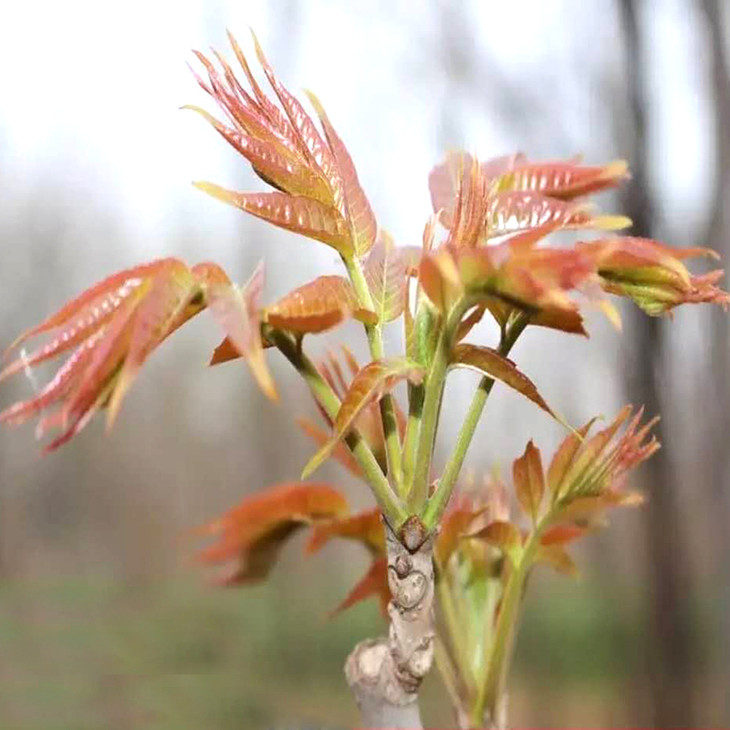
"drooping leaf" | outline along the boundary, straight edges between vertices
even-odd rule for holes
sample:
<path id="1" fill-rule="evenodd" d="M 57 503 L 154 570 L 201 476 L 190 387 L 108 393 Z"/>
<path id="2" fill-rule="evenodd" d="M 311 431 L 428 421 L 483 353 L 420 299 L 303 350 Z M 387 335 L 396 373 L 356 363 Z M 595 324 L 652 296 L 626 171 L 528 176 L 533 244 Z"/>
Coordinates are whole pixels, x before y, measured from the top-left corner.
<path id="1" fill-rule="evenodd" d="M 153 278 L 148 291 L 136 310 L 127 353 L 108 406 L 108 423 L 112 425 L 117 415 L 123 399 L 147 358 L 160 343 L 185 317 L 185 313 L 194 297 L 201 295 L 198 283 L 192 271 L 182 262 L 177 262 L 165 269 L 165 275 Z"/>
<path id="2" fill-rule="evenodd" d="M 384 324 L 396 319 L 403 313 L 406 302 L 406 286 L 407 280 L 405 259 L 388 233 L 382 231 L 365 264 L 364 271 L 370 293 L 373 300 L 378 321 Z"/>
<path id="3" fill-rule="evenodd" d="M 354 378 L 338 412 L 333 425 L 333 434 L 329 442 L 316 453 L 304 468 L 302 478 L 312 474 L 329 456 L 335 446 L 349 431 L 357 417 L 368 404 L 378 400 L 400 380 L 407 379 L 413 382 L 420 382 L 424 373 L 423 369 L 416 363 L 406 358 L 393 358 L 374 361 L 362 368 Z"/>
<path id="4" fill-rule="evenodd" d="M 265 319 L 274 327 L 300 333 L 317 333 L 333 328 L 350 316 L 354 316 L 362 321 L 374 322 L 376 314 L 360 307 L 351 283 L 341 276 L 321 276 L 289 293 L 277 302 L 264 310 Z"/>
<path id="5" fill-rule="evenodd" d="M 209 182 L 195 182 L 195 187 L 224 202 L 280 227 L 320 241 L 332 247 L 343 255 L 353 253 L 347 222 L 336 209 L 327 206 L 316 200 L 299 196 L 294 196 L 279 192 L 263 193 L 240 193 L 229 190 Z"/>
<path id="6" fill-rule="evenodd" d="M 52 451 L 80 432 L 98 410 L 107 407 L 108 425 L 112 424 L 123 399 L 147 358 L 171 334 L 208 305 L 209 288 L 226 277 L 220 268 L 210 263 L 199 264 L 191 268 L 178 259 L 167 258 L 125 270 L 106 279 L 89 289 L 39 325 L 21 336 L 16 345 L 30 337 L 50 333 L 48 342 L 11 363 L 1 377 L 7 376 L 72 351 L 55 376 L 34 398 L 11 406 L 0 416 L 0 420 L 14 424 L 21 423 L 34 415 L 42 416 L 36 431 L 40 436 L 55 427 L 64 431 L 46 447 Z M 56 405 L 56 412 L 47 412 Z"/>
<path id="7" fill-rule="evenodd" d="M 322 447 L 330 441 L 330 432 L 320 427 L 307 418 L 297 418 L 297 424 L 308 437 L 313 440 L 318 447 Z M 343 443 L 339 443 L 332 452 L 332 458 L 341 464 L 356 477 L 362 477 L 362 470 L 353 456 Z"/>
<path id="8" fill-rule="evenodd" d="M 303 527 L 332 519 L 346 513 L 348 508 L 345 498 L 336 490 L 326 484 L 314 484 L 288 483 L 269 488 L 263 492 L 248 497 L 236 507 L 204 528 L 204 533 L 215 536 L 218 541 L 200 553 L 200 558 L 205 562 L 217 564 L 235 562 L 236 569 L 224 582 L 231 585 L 257 582 L 265 578 L 273 567 L 286 540 Z"/>
<path id="9" fill-rule="evenodd" d="M 387 617 L 387 607 L 391 598 L 387 574 L 387 560 L 384 556 L 373 561 L 365 576 L 359 581 L 339 606 L 331 613 L 332 617 L 371 597 L 378 597 L 382 614 Z"/>
<path id="10" fill-rule="evenodd" d="M 517 368 L 512 361 L 504 357 L 491 348 L 469 344 L 457 344 L 452 353 L 452 364 L 456 366 L 467 367 L 502 382 L 526 397 L 555 418 L 555 414 L 539 393 L 534 383 L 522 373 Z"/>
<path id="11" fill-rule="evenodd" d="M 513 465 L 513 477 L 517 499 L 524 511 L 531 519 L 534 524 L 537 520 L 545 488 L 545 483 L 540 452 L 534 445 L 532 439 L 528 444 L 522 457 L 516 459 Z"/>
<path id="12" fill-rule="evenodd" d="M 208 291 L 208 306 L 232 345 L 245 359 L 262 391 L 271 399 L 278 398 L 276 390 L 265 360 L 260 328 L 259 300 L 263 286 L 263 268 L 260 264 L 246 285 L 240 289 L 232 284 L 218 284 L 210 287 Z"/>
<path id="13" fill-rule="evenodd" d="M 381 556 L 385 554 L 385 537 L 381 511 L 377 508 L 325 522 L 313 528 L 306 550 L 310 554 L 319 551 L 327 543 L 334 538 L 343 538 L 363 544 L 374 557 Z"/>

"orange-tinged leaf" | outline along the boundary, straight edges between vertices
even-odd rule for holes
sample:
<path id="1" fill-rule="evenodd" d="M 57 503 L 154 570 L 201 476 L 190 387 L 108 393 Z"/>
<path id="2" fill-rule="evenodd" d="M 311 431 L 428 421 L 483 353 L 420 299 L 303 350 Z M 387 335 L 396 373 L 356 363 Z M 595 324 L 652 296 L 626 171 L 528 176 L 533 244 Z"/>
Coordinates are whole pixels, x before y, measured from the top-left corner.
<path id="1" fill-rule="evenodd" d="M 352 515 L 338 518 L 315 526 L 312 531 L 306 549 L 309 554 L 319 551 L 327 543 L 334 538 L 341 538 L 351 540 L 363 544 L 373 556 L 381 556 L 385 554 L 385 537 L 381 511 L 377 508 Z"/>
<path id="2" fill-rule="evenodd" d="M 524 511 L 531 519 L 535 523 L 537 519 L 545 488 L 545 483 L 540 452 L 534 445 L 531 440 L 527 445 L 523 456 L 515 460 L 513 466 L 513 477 L 517 499 Z"/>
<path id="3" fill-rule="evenodd" d="M 617 160 L 602 166 L 585 166 L 569 161 L 521 163 L 516 165 L 508 172 L 509 180 L 505 183 L 512 190 L 537 192 L 550 197 L 568 200 L 617 186 L 629 177 L 627 163 L 623 160 Z"/>
<path id="4" fill-rule="evenodd" d="M 548 468 L 547 479 L 547 485 L 552 500 L 556 499 L 559 493 L 573 461 L 595 419 L 593 419 L 575 432 L 570 434 L 564 439 L 555 453 Z"/>
<path id="5" fill-rule="evenodd" d="M 457 344 L 454 349 L 452 355 L 452 364 L 456 366 L 467 367 L 502 382 L 529 399 L 558 420 L 556 415 L 540 395 L 535 385 L 529 378 L 519 371 L 512 361 L 502 356 L 495 350 L 491 348 L 469 344 Z"/>
<path id="6" fill-rule="evenodd" d="M 343 255 L 353 253 L 347 222 L 337 210 L 318 201 L 300 196 L 294 196 L 279 192 L 263 193 L 238 193 L 208 182 L 195 182 L 195 187 L 224 202 L 280 227 L 320 241 L 334 248 Z"/>
<path id="7" fill-rule="evenodd" d="M 258 303 L 263 285 L 263 268 L 260 264 L 246 285 L 241 289 L 232 284 L 221 284 L 210 287 L 208 293 L 208 305 L 211 312 L 232 344 L 245 359 L 262 391 L 271 399 L 277 399 L 276 390 L 265 360 L 260 328 L 260 317 Z"/>
<path id="8" fill-rule="evenodd" d="M 407 280 L 406 263 L 401 251 L 397 248 L 390 235 L 382 230 L 365 264 L 364 271 L 370 293 L 374 304 L 377 321 L 387 323 L 396 319 L 403 313 L 406 302 L 406 286 Z"/>
<path id="9" fill-rule="evenodd" d="M 312 474 L 330 455 L 335 446 L 349 431 L 358 415 L 372 402 L 377 401 L 399 381 L 405 379 L 415 383 L 422 381 L 424 371 L 418 364 L 406 358 L 394 358 L 373 361 L 361 369 L 354 378 L 337 414 L 333 426 L 334 432 L 329 442 L 316 453 L 304 468 L 302 478 Z"/>
<path id="10" fill-rule="evenodd" d="M 434 546 L 435 556 L 439 565 L 444 568 L 458 547 L 461 540 L 470 535 L 476 522 L 490 509 L 488 505 L 479 504 L 469 500 L 459 500 L 454 506 L 447 510 L 441 522 L 440 529 Z"/>
<path id="11" fill-rule="evenodd" d="M 304 195 L 326 203 L 332 198 L 329 190 L 320 175 L 315 174 L 308 167 L 271 140 L 266 141 L 252 137 L 246 133 L 223 124 L 203 109 L 193 105 L 187 105 L 181 108 L 190 110 L 199 114 L 209 122 L 231 146 L 250 162 L 255 172 L 265 181 L 279 190 L 294 195 Z"/>
<path id="12" fill-rule="evenodd" d="M 307 91 L 308 96 L 320 119 L 329 147 L 333 154 L 341 183 L 346 205 L 347 216 L 353 232 L 353 244 L 356 255 L 362 257 L 371 249 L 375 242 L 377 225 L 376 220 L 366 196 L 359 182 L 354 164 L 344 144 L 331 124 L 323 107 L 313 92 Z"/>
<path id="13" fill-rule="evenodd" d="M 88 327 L 94 327 L 110 312 L 116 311 L 120 306 L 143 280 L 176 259 L 161 259 L 124 270 L 108 277 L 86 290 L 40 324 L 21 334 L 10 346 L 6 352 L 15 348 L 31 337 L 70 324 L 73 329 L 84 326 L 85 319 Z M 90 329 L 84 329 L 90 334 Z"/>
<path id="14" fill-rule="evenodd" d="M 473 536 L 482 539 L 490 545 L 501 550 L 512 559 L 521 548 L 522 538 L 518 529 L 512 523 L 505 521 L 494 521 Z"/>
<path id="15" fill-rule="evenodd" d="M 264 319 L 274 327 L 300 333 L 317 333 L 333 328 L 352 315 L 361 320 L 373 321 L 376 315 L 360 307 L 351 283 L 340 276 L 321 276 L 289 293 L 277 302 L 264 310 Z"/>
<path id="16" fill-rule="evenodd" d="M 103 331 L 97 331 L 92 336 L 82 343 L 59 369 L 51 381 L 33 398 L 12 405 L 0 413 L 0 423 L 6 423 L 10 425 L 19 425 L 36 415 L 54 405 L 67 396 L 90 361 L 94 350 L 103 335 Z"/>
<path id="17" fill-rule="evenodd" d="M 217 542 L 203 551 L 200 556 L 203 561 L 213 563 L 237 562 L 236 570 L 225 582 L 231 584 L 245 584 L 259 581 L 265 578 L 272 568 L 285 541 L 301 527 L 332 519 L 346 513 L 348 508 L 346 500 L 341 493 L 326 484 L 315 484 L 287 483 L 270 488 L 263 492 L 248 497 L 236 507 L 204 528 L 204 532 L 217 537 Z"/>
<path id="18" fill-rule="evenodd" d="M 182 262 L 175 262 L 154 277 L 144 298 L 136 309 L 128 350 L 120 373 L 109 403 L 107 424 L 111 426 L 115 419 L 124 397 L 150 353 L 175 329 L 183 323 L 185 314 L 193 297 L 199 293 L 198 285 L 192 271 Z"/>
<path id="19" fill-rule="evenodd" d="M 559 545 L 564 545 L 570 543 L 586 534 L 586 529 L 573 524 L 559 524 L 552 527 L 545 531 L 540 539 L 540 544 L 544 546 Z"/>
<path id="20" fill-rule="evenodd" d="M 335 204 L 343 215 L 345 214 L 343 203 L 344 193 L 342 187 L 343 183 L 333 153 L 322 138 L 314 123 L 301 104 L 284 86 L 275 75 L 265 56 L 256 36 L 252 33 L 257 57 L 266 76 L 283 107 L 298 140 L 300 148 L 308 158 L 313 168 L 321 171 L 324 177 L 330 185 L 333 195 Z"/>
<path id="21" fill-rule="evenodd" d="M 547 564 L 559 573 L 573 577 L 577 577 L 579 572 L 572 558 L 566 551 L 563 546 L 557 545 L 543 545 L 539 546 L 536 554 L 536 562 Z"/>
<path id="22" fill-rule="evenodd" d="M 374 560 L 366 574 L 355 586 L 339 606 L 331 613 L 332 617 L 368 598 L 378 597 L 382 614 L 387 617 L 387 607 L 391 598 L 387 574 L 387 559 L 383 557 Z"/>
<path id="23" fill-rule="evenodd" d="M 607 230 L 616 230 L 630 226 L 630 220 L 622 216 L 607 216 L 593 215 L 583 206 L 545 196 L 538 193 L 517 191 L 497 193 L 489 199 L 487 213 L 489 236 L 497 236 L 540 227 L 549 224 L 555 224 L 565 228 L 595 228 Z"/>

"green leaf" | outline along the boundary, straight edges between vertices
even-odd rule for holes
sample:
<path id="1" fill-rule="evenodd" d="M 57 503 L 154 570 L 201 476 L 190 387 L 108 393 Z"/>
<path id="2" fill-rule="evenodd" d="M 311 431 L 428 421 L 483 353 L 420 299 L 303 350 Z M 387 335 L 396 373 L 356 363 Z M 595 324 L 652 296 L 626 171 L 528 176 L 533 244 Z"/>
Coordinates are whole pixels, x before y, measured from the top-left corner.
<path id="1" fill-rule="evenodd" d="M 384 324 L 398 318 L 404 312 L 407 280 L 406 269 L 406 262 L 401 252 L 395 245 L 390 235 L 382 231 L 365 264 L 364 271 L 370 293 L 373 300 L 376 314 L 379 322 Z"/>

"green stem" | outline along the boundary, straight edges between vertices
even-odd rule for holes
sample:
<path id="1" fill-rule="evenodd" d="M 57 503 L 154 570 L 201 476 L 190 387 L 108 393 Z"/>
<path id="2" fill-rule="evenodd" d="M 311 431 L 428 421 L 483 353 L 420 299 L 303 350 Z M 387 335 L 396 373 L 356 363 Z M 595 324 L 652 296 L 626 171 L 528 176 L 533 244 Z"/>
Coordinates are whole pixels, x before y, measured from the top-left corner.
<path id="1" fill-rule="evenodd" d="M 494 385 L 494 379 L 485 375 L 481 380 L 470 405 L 464 422 L 462 426 L 452 453 L 445 467 L 434 494 L 427 504 L 423 516 L 423 522 L 427 529 L 431 530 L 438 524 L 450 498 L 489 395 Z M 509 352 L 528 323 L 529 319 L 527 315 L 521 315 L 508 329 L 502 338 L 498 351 L 500 355 L 506 356 Z"/>
<path id="2" fill-rule="evenodd" d="M 409 410 L 403 447 L 403 482 L 401 496 L 406 497 L 412 485 L 415 475 L 416 454 L 425 396 L 425 389 L 423 385 L 409 385 Z"/>
<path id="3" fill-rule="evenodd" d="M 517 622 L 521 600 L 524 590 L 524 584 L 540 543 L 540 538 L 552 518 L 552 513 L 548 511 L 533 529 L 507 581 L 502 598 L 493 637 L 489 647 L 485 647 L 489 657 L 486 674 L 484 681 L 480 683 L 479 695 L 473 709 L 475 717 L 482 719 L 486 711 L 491 722 L 496 719 L 499 701 L 509 664 L 508 657 Z"/>
<path id="4" fill-rule="evenodd" d="M 425 381 L 425 389 L 423 407 L 416 451 L 414 479 L 409 491 L 409 506 L 413 509 L 421 511 L 422 506 L 428 501 L 429 478 L 434 444 L 442 393 L 449 364 L 450 350 L 450 329 L 446 325 L 441 331 L 430 368 Z"/>
<path id="5" fill-rule="evenodd" d="M 380 401 L 381 417 L 385 439 L 388 464 L 388 472 L 392 477 L 398 491 L 400 493 L 403 479 L 402 464 L 402 453 L 395 408 L 392 396 L 386 393 Z M 356 259 L 343 258 L 358 300 L 366 309 L 373 310 L 374 304 L 368 285 L 361 267 Z M 365 325 L 371 355 L 374 360 L 382 359 L 385 355 L 382 334 L 382 325 L 379 321 L 376 325 Z"/>
<path id="6" fill-rule="evenodd" d="M 352 429 L 345 438 L 345 442 L 360 466 L 366 480 L 371 487 L 382 510 L 387 519 L 396 529 L 404 522 L 408 515 L 402 502 L 394 492 L 371 450 L 359 432 Z M 330 418 L 334 420 L 340 408 L 341 402 L 330 386 L 291 336 L 279 330 L 271 329 L 266 332 L 267 339 L 271 340 L 304 379 L 314 397 Z"/>

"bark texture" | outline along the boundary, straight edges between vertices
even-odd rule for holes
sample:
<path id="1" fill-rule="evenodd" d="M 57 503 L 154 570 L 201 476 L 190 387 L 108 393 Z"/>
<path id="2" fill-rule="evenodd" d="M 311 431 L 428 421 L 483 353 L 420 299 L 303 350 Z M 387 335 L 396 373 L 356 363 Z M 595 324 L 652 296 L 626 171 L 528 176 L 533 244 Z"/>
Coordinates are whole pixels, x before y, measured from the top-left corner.
<path id="1" fill-rule="evenodd" d="M 418 691 L 422 680 L 432 666 L 434 653 L 434 620 L 433 615 L 434 593 L 433 540 L 431 536 L 424 542 L 414 538 L 406 531 L 402 532 L 400 540 L 386 523 L 386 534 L 388 565 L 388 580 L 392 598 L 388 607 L 390 627 L 388 636 L 359 643 L 348 658 L 345 668 L 346 678 L 355 696 L 365 727 L 407 730 L 418 730 L 422 727 L 418 702 Z"/>

